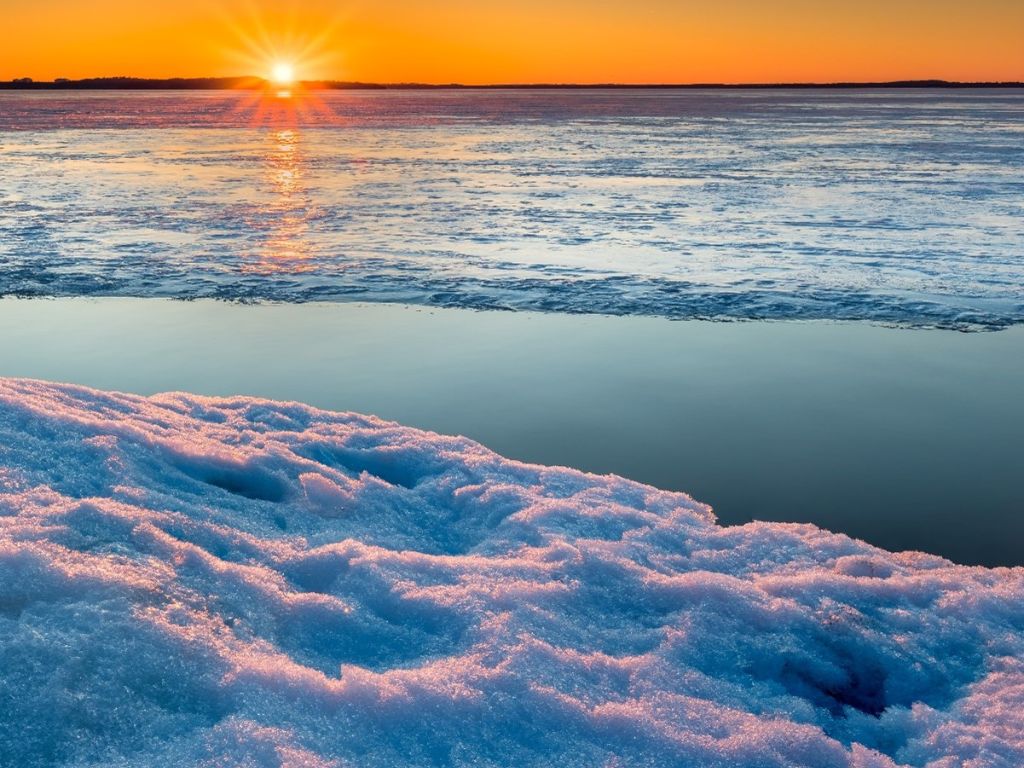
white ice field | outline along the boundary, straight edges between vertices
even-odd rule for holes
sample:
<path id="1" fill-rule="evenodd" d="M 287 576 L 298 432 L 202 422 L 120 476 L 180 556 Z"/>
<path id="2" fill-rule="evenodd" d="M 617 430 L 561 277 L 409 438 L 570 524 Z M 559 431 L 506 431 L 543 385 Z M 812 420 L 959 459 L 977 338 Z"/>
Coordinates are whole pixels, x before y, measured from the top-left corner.
<path id="1" fill-rule="evenodd" d="M 676 318 L 848 319 L 971 330 L 1002 327 L 1024 321 L 1024 90 L 902 90 L 880 91 L 456 91 L 320 92 L 281 102 L 232 93 L 0 93 L 0 295 L 104 295 L 297 301 L 361 299 L 459 307 L 654 315 Z"/>

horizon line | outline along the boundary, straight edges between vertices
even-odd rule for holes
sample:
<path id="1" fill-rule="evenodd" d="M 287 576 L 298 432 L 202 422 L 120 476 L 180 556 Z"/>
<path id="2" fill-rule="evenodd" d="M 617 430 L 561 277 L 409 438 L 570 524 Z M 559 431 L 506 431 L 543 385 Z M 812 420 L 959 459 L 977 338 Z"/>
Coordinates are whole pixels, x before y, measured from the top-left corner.
<path id="1" fill-rule="evenodd" d="M 231 90 L 298 89 L 321 90 L 481 89 L 728 89 L 816 88 L 829 89 L 878 88 L 1024 88 L 1024 81 L 1016 80 L 990 81 L 960 81 L 935 78 L 873 81 L 687 82 L 662 82 L 628 83 L 611 81 L 586 83 L 574 82 L 538 82 L 469 84 L 456 82 L 432 83 L 411 81 L 385 82 L 314 79 L 297 81 L 291 86 L 278 85 L 265 78 L 252 76 L 220 77 L 185 77 L 151 78 L 128 76 L 106 76 L 71 79 L 36 80 L 26 77 L 0 81 L 0 89 L 13 90 L 49 89 L 54 90 L 102 89 Z"/>

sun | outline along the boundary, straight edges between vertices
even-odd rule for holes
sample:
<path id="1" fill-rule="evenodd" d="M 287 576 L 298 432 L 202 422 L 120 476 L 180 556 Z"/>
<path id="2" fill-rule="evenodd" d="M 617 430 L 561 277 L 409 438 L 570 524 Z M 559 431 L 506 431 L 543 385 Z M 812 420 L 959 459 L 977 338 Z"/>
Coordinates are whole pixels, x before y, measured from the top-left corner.
<path id="1" fill-rule="evenodd" d="M 271 72 L 271 78 L 273 82 L 279 85 L 289 85 L 293 84 L 295 79 L 294 68 L 292 64 L 285 62 L 279 62 L 273 65 Z"/>

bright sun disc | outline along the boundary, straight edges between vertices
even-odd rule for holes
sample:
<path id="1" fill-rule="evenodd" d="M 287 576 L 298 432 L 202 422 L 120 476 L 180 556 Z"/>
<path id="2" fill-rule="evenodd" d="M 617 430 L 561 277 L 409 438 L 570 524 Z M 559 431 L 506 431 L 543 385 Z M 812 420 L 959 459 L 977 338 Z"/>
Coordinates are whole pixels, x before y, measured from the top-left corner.
<path id="1" fill-rule="evenodd" d="M 291 84 L 294 80 L 294 71 L 292 65 L 285 63 L 278 63 L 272 67 L 272 79 L 275 83 L 283 85 Z"/>

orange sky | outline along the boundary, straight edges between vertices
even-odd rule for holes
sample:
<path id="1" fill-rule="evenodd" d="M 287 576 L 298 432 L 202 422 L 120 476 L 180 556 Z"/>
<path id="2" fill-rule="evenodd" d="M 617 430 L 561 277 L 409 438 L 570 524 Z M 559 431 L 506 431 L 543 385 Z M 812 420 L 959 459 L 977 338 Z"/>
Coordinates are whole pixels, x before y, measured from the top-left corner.
<path id="1" fill-rule="evenodd" d="M 0 0 L 0 79 L 130 75 L 148 77 L 266 74 L 273 58 L 295 60 L 298 77 L 350 80 L 486 83 L 501 82 L 736 82 L 873 80 L 935 78 L 958 80 L 1024 80 L 1024 0 L 860 0 L 631 0 L 438 0 L 428 3 L 409 0 L 272 2 L 261 0 Z"/>

